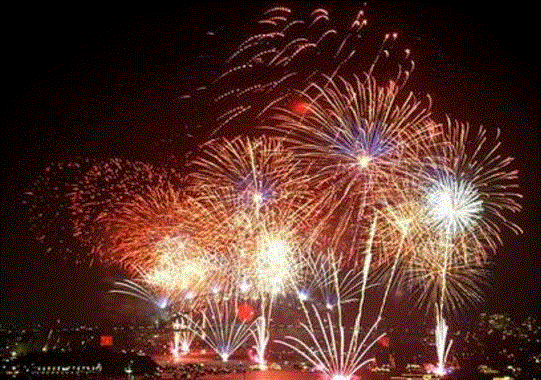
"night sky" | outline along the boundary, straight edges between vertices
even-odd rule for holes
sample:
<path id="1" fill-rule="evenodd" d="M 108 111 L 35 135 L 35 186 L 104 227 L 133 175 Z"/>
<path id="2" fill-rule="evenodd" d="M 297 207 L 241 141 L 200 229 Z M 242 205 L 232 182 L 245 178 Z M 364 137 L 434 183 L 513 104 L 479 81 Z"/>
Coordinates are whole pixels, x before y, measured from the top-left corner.
<path id="1" fill-rule="evenodd" d="M 216 74 L 217 66 L 250 32 L 253 23 L 272 3 L 255 6 L 241 3 L 218 3 L 214 5 L 186 5 L 177 10 L 159 13 L 148 10 L 128 8 L 122 10 L 86 9 L 20 8 L 7 15 L 3 53 L 4 93 L 2 171 L 1 324 L 27 323 L 60 319 L 70 323 L 93 323 L 111 319 L 117 312 L 104 295 L 111 278 L 119 275 L 114 269 L 86 263 L 76 265 L 74 259 L 49 251 L 34 241 L 28 227 L 28 214 L 23 204 L 24 194 L 48 164 L 80 157 L 108 158 L 118 157 L 142 161 L 160 159 L 167 153 L 159 150 L 159 142 L 179 134 L 188 122 L 179 106 L 170 106 L 174 97 L 182 93 L 182 88 Z M 523 212 L 513 220 L 526 231 L 520 237 L 506 231 L 502 234 L 504 243 L 495 256 L 492 279 L 493 288 L 485 294 L 486 302 L 476 310 L 503 311 L 520 316 L 541 311 L 539 284 L 541 278 L 539 221 L 540 147 L 538 134 L 539 122 L 539 85 L 537 73 L 535 20 L 531 9 L 488 6 L 475 11 L 455 2 L 452 6 L 433 7 L 421 4 L 367 3 L 368 18 L 387 31 L 398 31 L 411 47 L 417 66 L 409 86 L 418 94 L 430 93 L 434 100 L 434 113 L 485 126 L 491 131 L 501 127 L 502 152 L 516 158 L 514 165 L 519 170 Z M 332 13 L 354 17 L 361 3 L 314 3 L 310 8 L 323 4 Z M 175 149 L 190 149 L 191 140 L 178 137 Z M 284 3 L 293 8 L 307 6 Z"/>

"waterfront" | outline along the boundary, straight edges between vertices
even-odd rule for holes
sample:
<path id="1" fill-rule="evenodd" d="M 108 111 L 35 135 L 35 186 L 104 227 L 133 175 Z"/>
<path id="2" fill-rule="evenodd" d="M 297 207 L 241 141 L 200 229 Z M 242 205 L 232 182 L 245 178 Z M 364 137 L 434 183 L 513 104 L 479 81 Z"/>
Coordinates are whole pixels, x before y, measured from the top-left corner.
<path id="1" fill-rule="evenodd" d="M 316 373 L 303 372 L 294 370 L 269 370 L 265 371 L 261 371 L 241 373 L 236 373 L 216 375 L 210 375 L 202 377 L 205 380 L 320 380 L 324 378 L 321 375 Z"/>
<path id="2" fill-rule="evenodd" d="M 169 327 L 143 326 L 126 326 L 103 328 L 96 326 L 58 326 L 54 327 L 30 326 L 18 329 L 0 329 L 0 374 L 20 378 L 71 378 L 70 376 L 98 379 L 127 379 L 126 368 L 132 367 L 134 379 L 196 379 L 225 380 L 276 379 L 307 380 L 318 379 L 318 375 L 310 372 L 310 365 L 295 354 L 276 346 L 268 352 L 269 371 L 258 371 L 253 360 L 254 354 L 248 344 L 233 354 L 227 363 L 223 363 L 215 352 L 197 341 L 193 343 L 190 353 L 176 357 L 170 353 L 174 333 Z M 476 322 L 457 330 L 453 335 L 453 345 L 450 352 L 449 368 L 454 368 L 448 379 L 474 379 L 491 380 L 496 377 L 508 377 L 517 379 L 541 378 L 539 368 L 541 361 L 539 350 L 541 327 L 533 316 L 520 320 L 514 320 L 507 315 L 482 313 Z M 390 329 L 388 346 L 382 346 L 373 352 L 378 363 L 374 366 L 367 366 L 361 376 L 362 380 L 388 380 L 397 378 L 426 376 L 434 360 L 433 331 L 428 327 L 419 326 L 414 330 L 409 325 L 406 329 Z M 294 325 L 289 326 L 277 324 L 274 329 L 275 339 L 299 333 Z M 99 347 L 104 341 L 112 346 Z"/>

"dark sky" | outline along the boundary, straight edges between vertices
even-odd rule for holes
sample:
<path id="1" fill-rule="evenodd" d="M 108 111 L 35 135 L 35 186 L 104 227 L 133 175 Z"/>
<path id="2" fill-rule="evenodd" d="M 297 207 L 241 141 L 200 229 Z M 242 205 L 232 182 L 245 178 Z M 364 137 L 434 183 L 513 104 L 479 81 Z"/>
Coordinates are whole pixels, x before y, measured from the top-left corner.
<path id="1" fill-rule="evenodd" d="M 118 10 L 76 8 L 71 10 L 48 8 L 16 9 L 7 17 L 3 50 L 4 94 L 2 168 L 2 186 L 1 323 L 44 321 L 59 318 L 72 322 L 99 322 L 107 306 L 102 295 L 111 271 L 98 266 L 78 265 L 60 255 L 46 254 L 43 246 L 32 242 L 22 195 L 48 163 L 70 159 L 77 156 L 104 158 L 115 156 L 143 160 L 152 157 L 153 141 L 172 133 L 182 116 L 182 110 L 151 112 L 153 107 L 164 108 L 167 103 L 159 100 L 149 106 L 144 96 L 130 103 L 142 108 L 137 112 L 131 112 L 121 123 L 101 125 L 95 116 L 89 126 L 87 112 L 108 113 L 107 103 L 141 95 L 137 88 L 159 88 L 150 97 L 165 99 L 190 77 L 201 78 L 221 53 L 231 51 L 249 32 L 250 23 L 272 4 L 257 6 L 241 3 L 219 3 L 214 5 L 184 5 L 182 9 L 161 13 L 134 8 Z M 451 5 L 435 7 L 421 4 L 367 3 L 368 18 L 391 31 L 399 31 L 412 46 L 418 70 L 410 84 L 419 93 L 430 92 L 434 99 L 436 114 L 450 114 L 455 118 L 502 131 L 503 152 L 516 158 L 515 166 L 519 168 L 524 210 L 515 220 L 526 231 L 521 237 L 503 232 L 504 244 L 495 257 L 492 291 L 486 293 L 486 303 L 479 308 L 521 314 L 541 311 L 538 285 L 540 280 L 539 195 L 539 85 L 537 73 L 535 27 L 532 9 L 488 6 L 474 10 L 455 2 Z M 324 3 L 328 11 L 354 15 L 359 3 Z M 223 46 L 208 45 L 209 31 L 230 44 Z M 164 115 L 158 120 L 140 119 L 141 114 Z M 195 56 L 210 54 L 203 65 Z M 119 98 L 116 88 L 122 85 L 126 89 Z M 172 84 L 170 90 L 164 83 L 170 80 Z"/>

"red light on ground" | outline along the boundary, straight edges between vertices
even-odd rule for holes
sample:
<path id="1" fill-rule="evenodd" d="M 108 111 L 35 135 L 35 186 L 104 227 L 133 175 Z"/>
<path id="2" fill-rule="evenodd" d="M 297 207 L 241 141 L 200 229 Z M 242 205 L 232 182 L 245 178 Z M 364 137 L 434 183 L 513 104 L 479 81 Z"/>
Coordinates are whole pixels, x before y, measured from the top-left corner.
<path id="1" fill-rule="evenodd" d="M 111 347 L 113 344 L 113 337 L 109 335 L 104 335 L 100 336 L 100 346 L 103 347 Z"/>

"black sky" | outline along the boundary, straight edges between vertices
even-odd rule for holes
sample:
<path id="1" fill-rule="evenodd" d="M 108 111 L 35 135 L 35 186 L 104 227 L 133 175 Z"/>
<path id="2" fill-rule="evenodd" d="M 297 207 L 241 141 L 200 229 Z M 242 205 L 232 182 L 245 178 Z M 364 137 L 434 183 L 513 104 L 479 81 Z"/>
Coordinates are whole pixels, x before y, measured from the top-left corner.
<path id="1" fill-rule="evenodd" d="M 171 78 L 171 73 L 184 66 L 194 70 L 192 58 L 202 54 L 220 55 L 215 47 L 207 45 L 210 31 L 232 42 L 222 50 L 231 49 L 249 33 L 248 20 L 255 20 L 270 4 L 218 3 L 183 6 L 179 9 L 162 13 L 134 8 L 120 10 L 90 9 L 17 9 L 9 15 L 5 29 L 6 42 L 3 47 L 4 103 L 2 165 L 2 186 L 1 323 L 44 321 L 60 318 L 73 322 L 98 322 L 104 313 L 103 291 L 107 286 L 104 280 L 111 273 L 98 266 L 77 265 L 54 254 L 46 255 L 42 246 L 32 243 L 24 208 L 21 204 L 22 194 L 48 163 L 83 156 L 103 158 L 116 156 L 145 160 L 153 146 L 151 141 L 170 132 L 181 109 L 166 113 L 165 120 L 141 121 L 132 115 L 120 125 L 85 125 L 77 119 L 87 109 L 109 112 L 98 105 L 119 100 L 111 89 L 122 83 L 135 87 L 134 96 L 138 96 L 136 83 L 151 83 Z M 367 3 L 368 18 L 392 31 L 399 31 L 411 45 L 418 66 L 411 85 L 419 93 L 430 92 L 436 105 L 433 111 L 494 130 L 497 126 L 502 129 L 503 152 L 516 158 L 515 167 L 519 168 L 524 210 L 515 220 L 526 231 L 521 237 L 504 232 L 504 245 L 496 254 L 493 275 L 494 287 L 480 308 L 522 314 L 541 311 L 539 284 L 541 278 L 539 224 L 540 147 L 539 140 L 539 85 L 536 59 L 535 22 L 532 9 L 487 6 L 474 9 L 456 2 L 451 5 L 435 7 L 421 4 Z M 362 3 L 324 2 L 309 5 L 324 5 L 330 11 L 353 15 Z M 201 76 L 208 67 L 200 67 L 195 76 Z M 307 6 L 286 3 L 294 8 Z M 156 97 L 168 96 L 158 91 Z M 164 103 L 157 102 L 156 107 L 164 107 Z M 185 68 L 183 75 L 191 75 Z"/>

